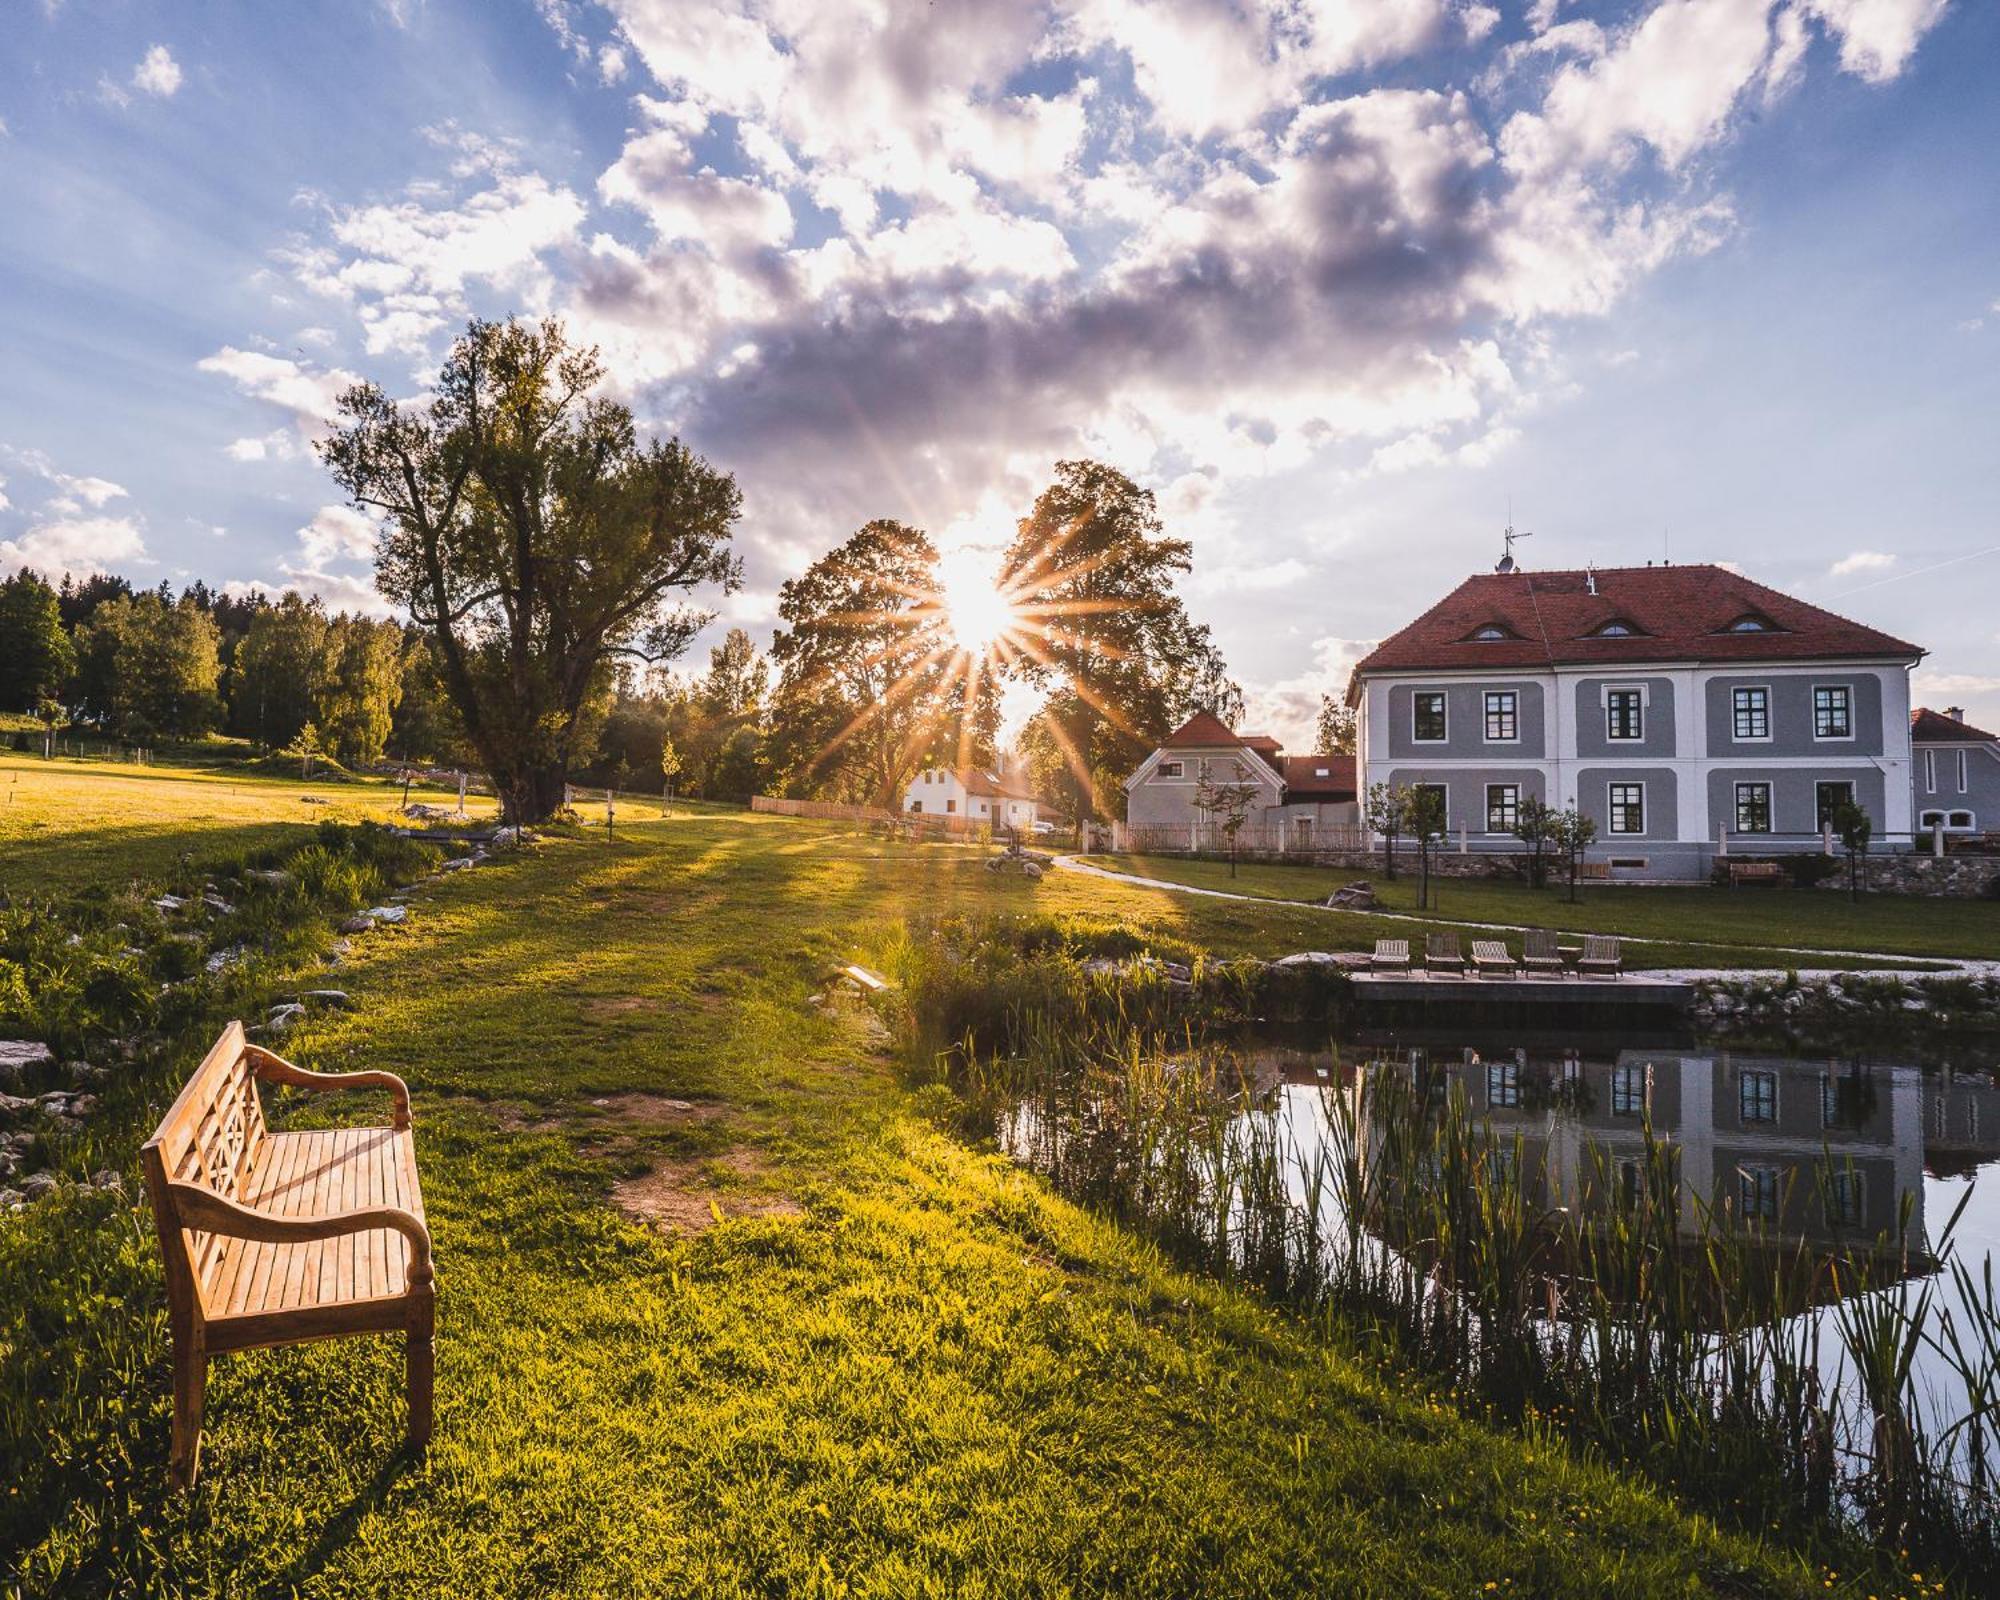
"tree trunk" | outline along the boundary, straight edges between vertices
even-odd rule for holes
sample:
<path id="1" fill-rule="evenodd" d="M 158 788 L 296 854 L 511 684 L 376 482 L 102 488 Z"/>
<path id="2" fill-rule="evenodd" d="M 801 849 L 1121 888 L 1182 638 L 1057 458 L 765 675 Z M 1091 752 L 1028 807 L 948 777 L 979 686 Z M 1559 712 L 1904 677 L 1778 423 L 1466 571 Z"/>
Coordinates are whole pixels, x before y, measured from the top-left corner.
<path id="1" fill-rule="evenodd" d="M 518 768 L 510 772 L 494 772 L 494 779 L 503 804 L 503 818 L 508 825 L 525 826 L 547 822 L 563 805 L 568 778 L 566 766 L 556 761 Z"/>

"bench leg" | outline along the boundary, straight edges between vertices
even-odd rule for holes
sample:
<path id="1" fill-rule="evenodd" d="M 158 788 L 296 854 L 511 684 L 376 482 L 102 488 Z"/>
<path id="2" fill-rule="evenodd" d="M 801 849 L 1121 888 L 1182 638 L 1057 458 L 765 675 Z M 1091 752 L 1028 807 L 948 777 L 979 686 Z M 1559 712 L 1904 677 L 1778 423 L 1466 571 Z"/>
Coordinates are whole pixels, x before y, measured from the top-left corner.
<path id="1" fill-rule="evenodd" d="M 406 1381 L 409 1415 L 409 1441 L 415 1448 L 424 1449 L 432 1438 L 434 1402 L 434 1298 L 427 1293 L 413 1297 L 406 1332 Z"/>
<path id="2" fill-rule="evenodd" d="M 204 1407 L 206 1374 L 208 1359 L 197 1338 L 192 1336 L 175 1341 L 173 1361 L 173 1416 L 170 1468 L 174 1485 L 183 1489 L 191 1487 L 197 1475 Z"/>

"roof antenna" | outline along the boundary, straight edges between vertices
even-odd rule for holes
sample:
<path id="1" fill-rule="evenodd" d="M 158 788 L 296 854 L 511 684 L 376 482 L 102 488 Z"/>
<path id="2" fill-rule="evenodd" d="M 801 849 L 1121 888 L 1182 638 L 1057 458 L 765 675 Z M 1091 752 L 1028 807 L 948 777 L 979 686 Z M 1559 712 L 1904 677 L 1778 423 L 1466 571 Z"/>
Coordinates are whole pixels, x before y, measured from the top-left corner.
<path id="1" fill-rule="evenodd" d="M 1598 593 L 1595 572 L 1594 563 L 1587 563 L 1586 569 L 1588 593 L 1595 597 Z"/>
<path id="2" fill-rule="evenodd" d="M 1510 495 L 1508 522 L 1503 531 L 1504 553 L 1494 569 L 1497 573 L 1506 574 L 1515 571 L 1517 567 L 1513 551 L 1517 540 L 1533 536 L 1532 532 L 1516 532 L 1512 524 Z"/>

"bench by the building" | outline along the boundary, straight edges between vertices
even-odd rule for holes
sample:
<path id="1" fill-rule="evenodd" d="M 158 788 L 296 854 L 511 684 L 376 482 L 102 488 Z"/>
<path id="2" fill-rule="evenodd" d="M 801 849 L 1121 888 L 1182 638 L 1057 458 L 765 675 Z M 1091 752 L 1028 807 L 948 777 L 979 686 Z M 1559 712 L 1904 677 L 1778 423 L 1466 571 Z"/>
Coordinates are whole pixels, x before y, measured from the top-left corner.
<path id="1" fill-rule="evenodd" d="M 191 1484 L 197 1471 L 207 1362 L 227 1352 L 364 1333 L 404 1333 L 410 1439 L 421 1447 L 432 1427 L 434 1296 L 432 1253 L 415 1163 L 408 1090 L 400 1077 L 375 1071 L 328 1075 L 308 1072 L 247 1041 L 241 1023 L 232 1022 L 189 1080 L 141 1154 L 165 1265 L 173 1346 L 174 1396 L 172 1468 L 177 1483 Z M 393 1096 L 393 1125 L 274 1133 L 267 1129 L 257 1081 L 316 1089 L 383 1087 Z"/>
<path id="2" fill-rule="evenodd" d="M 1730 862 L 1728 868 L 1729 880 L 1732 886 L 1748 883 L 1759 883 L 1775 886 L 1783 885 L 1787 879 L 1784 868 L 1776 862 Z"/>

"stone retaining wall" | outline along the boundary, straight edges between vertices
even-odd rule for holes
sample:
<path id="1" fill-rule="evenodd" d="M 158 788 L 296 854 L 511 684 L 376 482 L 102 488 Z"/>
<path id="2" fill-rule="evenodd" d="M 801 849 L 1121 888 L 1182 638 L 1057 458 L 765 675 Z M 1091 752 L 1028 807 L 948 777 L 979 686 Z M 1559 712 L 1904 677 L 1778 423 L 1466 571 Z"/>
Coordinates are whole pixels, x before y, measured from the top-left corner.
<path id="1" fill-rule="evenodd" d="M 1947 855 L 1942 857 L 1911 853 L 1866 856 L 1863 861 L 1862 883 L 1869 891 L 1923 896 L 1975 898 L 2000 894 L 2000 856 Z M 1847 862 L 1842 858 L 1835 872 L 1816 884 L 1819 889 L 1845 892 L 1849 886 Z"/>

